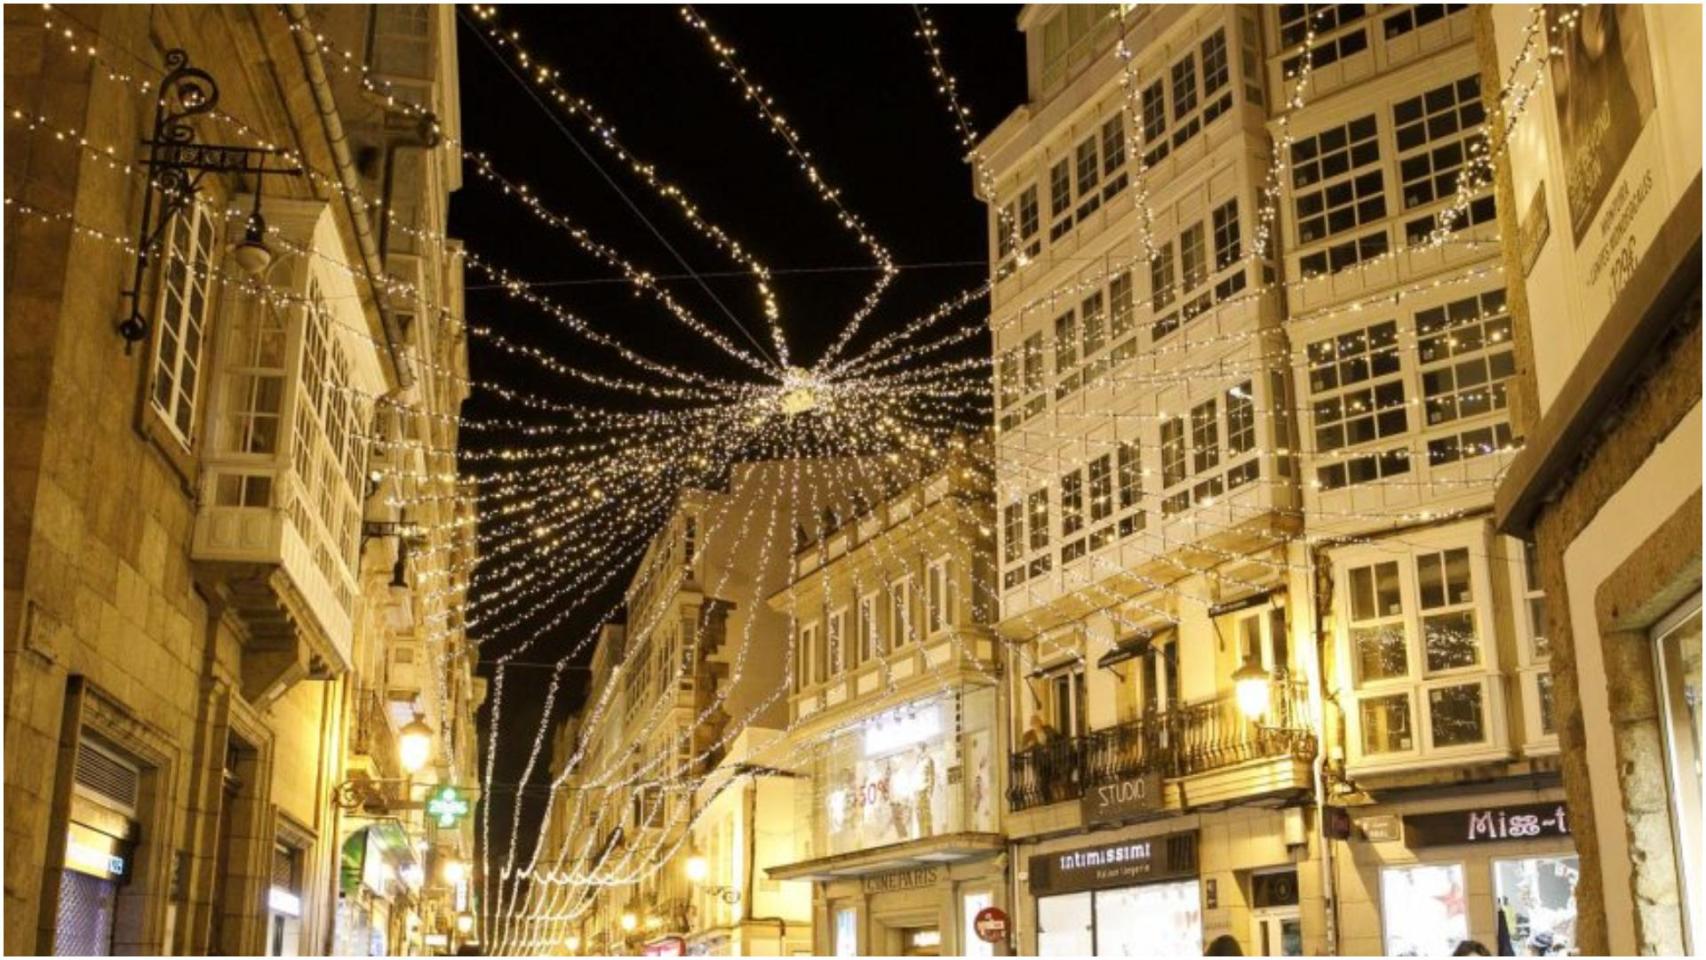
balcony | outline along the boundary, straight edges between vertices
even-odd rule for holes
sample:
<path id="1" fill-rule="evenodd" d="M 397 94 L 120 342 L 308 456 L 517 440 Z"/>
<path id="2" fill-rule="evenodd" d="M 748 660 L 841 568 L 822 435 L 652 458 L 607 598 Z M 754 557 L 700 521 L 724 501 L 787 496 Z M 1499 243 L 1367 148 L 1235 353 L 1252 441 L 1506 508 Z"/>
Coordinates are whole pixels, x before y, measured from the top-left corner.
<path id="1" fill-rule="evenodd" d="M 365 765 L 372 779 L 387 781 L 400 780 L 403 776 L 395 733 L 391 725 L 385 700 L 376 689 L 359 689 L 354 693 L 350 751 L 352 758 L 365 758 L 365 762 L 356 759 L 355 764 Z"/>
<path id="2" fill-rule="evenodd" d="M 1009 810 L 1017 812 L 1081 798 L 1087 788 L 1159 772 L 1167 782 L 1166 807 L 1179 810 L 1273 797 L 1296 792 L 1308 786 L 1308 765 L 1317 750 L 1317 738 L 1309 724 L 1305 683 L 1286 678 L 1273 681 L 1268 722 L 1259 726 L 1244 717 L 1232 695 L 1144 717 L 1078 737 L 1065 738 L 1014 753 L 1010 758 Z"/>
<path id="3" fill-rule="evenodd" d="M 385 394 L 389 388 L 358 295 L 351 277 L 322 267 L 314 256 L 292 256 L 268 274 L 271 291 L 289 309 L 255 298 L 239 298 L 222 309 L 209 378 L 209 407 L 192 552 L 197 581 L 244 630 L 243 688 L 250 702 L 267 703 L 304 678 L 335 676 L 350 667 L 359 571 L 360 536 L 369 409 L 363 397 Z M 346 259 L 335 221 L 324 202 L 279 200 L 268 203 L 268 216 L 281 240 L 336 260 Z"/>

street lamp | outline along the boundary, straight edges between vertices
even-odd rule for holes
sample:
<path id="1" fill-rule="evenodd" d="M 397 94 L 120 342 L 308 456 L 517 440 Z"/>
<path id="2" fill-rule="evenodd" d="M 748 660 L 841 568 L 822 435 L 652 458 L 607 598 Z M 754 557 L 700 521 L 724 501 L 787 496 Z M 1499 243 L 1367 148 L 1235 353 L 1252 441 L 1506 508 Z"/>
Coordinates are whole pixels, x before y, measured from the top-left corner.
<path id="1" fill-rule="evenodd" d="M 444 879 L 450 886 L 459 886 L 466 877 L 466 866 L 460 859 L 450 858 L 444 864 L 442 870 Z"/>
<path id="2" fill-rule="evenodd" d="M 475 923 L 475 916 L 470 912 L 464 911 L 457 914 L 455 922 L 456 928 L 459 933 L 465 936 L 473 931 Z"/>
<path id="3" fill-rule="evenodd" d="M 262 275 L 273 262 L 273 253 L 265 242 L 266 224 L 261 212 L 261 188 L 257 181 L 254 197 L 254 207 L 246 223 L 244 238 L 234 249 L 233 254 L 235 261 L 244 272 L 252 276 Z"/>
<path id="4" fill-rule="evenodd" d="M 567 952 L 573 954 L 578 952 L 581 945 L 580 936 L 571 934 L 565 938 L 564 944 Z"/>
<path id="5" fill-rule="evenodd" d="M 1240 710 L 1247 719 L 1259 723 L 1269 710 L 1271 691 L 1270 676 L 1255 657 L 1249 657 L 1232 677 Z"/>
<path id="6" fill-rule="evenodd" d="M 737 904 L 742 898 L 740 890 L 732 886 L 716 885 L 707 885 L 703 882 L 709 877 L 709 864 L 704 856 L 694 853 L 686 862 L 685 871 L 689 880 L 704 891 L 706 895 L 717 898 L 729 905 Z"/>
<path id="7" fill-rule="evenodd" d="M 637 928 L 638 922 L 637 916 L 631 911 L 626 911 L 621 914 L 619 922 L 624 932 L 631 933 Z"/>
<path id="8" fill-rule="evenodd" d="M 423 769 L 432 756 L 433 730 L 418 717 L 401 730 L 398 736 L 400 760 L 405 771 L 411 775 Z"/>

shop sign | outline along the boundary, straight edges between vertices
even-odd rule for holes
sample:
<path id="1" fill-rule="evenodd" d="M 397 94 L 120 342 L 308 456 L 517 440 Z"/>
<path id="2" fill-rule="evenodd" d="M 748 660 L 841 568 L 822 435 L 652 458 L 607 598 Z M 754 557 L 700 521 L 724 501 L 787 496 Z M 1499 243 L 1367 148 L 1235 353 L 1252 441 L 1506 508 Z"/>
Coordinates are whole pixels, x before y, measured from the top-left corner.
<path id="1" fill-rule="evenodd" d="M 1009 919 L 1006 913 L 998 907 L 990 906 L 979 911 L 974 918 L 973 926 L 978 938 L 984 942 L 993 944 L 1005 942 L 1009 932 Z"/>
<path id="2" fill-rule="evenodd" d="M 1081 799 L 1081 808 L 1084 821 L 1088 824 L 1113 823 L 1159 812 L 1163 805 L 1163 779 L 1160 770 L 1151 770 L 1138 775 L 1103 784 L 1093 784 L 1086 788 Z"/>
<path id="3" fill-rule="evenodd" d="M 422 940 L 425 947 L 445 948 L 449 946 L 449 939 L 447 934 L 441 933 L 427 933 Z"/>
<path id="4" fill-rule="evenodd" d="M 1488 807 L 1442 813 L 1411 815 L 1403 818 L 1405 844 L 1409 848 L 1474 844 L 1501 841 L 1570 836 L 1565 804 L 1559 802 Z"/>
<path id="5" fill-rule="evenodd" d="M 936 884 L 938 877 L 936 867 L 895 871 L 866 877 L 863 881 L 864 893 L 871 894 L 929 887 Z"/>
<path id="6" fill-rule="evenodd" d="M 432 817 L 436 818 L 441 828 L 450 828 L 469 813 L 470 807 L 468 800 L 462 796 L 455 786 L 446 784 L 442 786 L 430 795 L 426 804 L 426 812 Z"/>
<path id="7" fill-rule="evenodd" d="M 64 865 L 67 869 L 105 879 L 122 879 L 127 873 L 127 860 L 123 853 L 124 842 L 107 834 L 72 821 L 67 823 L 67 832 Z"/>
<path id="8" fill-rule="evenodd" d="M 1029 862 L 1029 879 L 1032 895 L 1041 896 L 1194 877 L 1197 872 L 1196 831 L 1187 831 L 1099 845 L 1064 852 L 1034 855 Z"/>
<path id="9" fill-rule="evenodd" d="M 1364 818 L 1357 821 L 1357 826 L 1363 840 L 1370 842 L 1386 842 L 1398 840 L 1400 836 L 1400 826 L 1397 817 L 1391 815 Z"/>

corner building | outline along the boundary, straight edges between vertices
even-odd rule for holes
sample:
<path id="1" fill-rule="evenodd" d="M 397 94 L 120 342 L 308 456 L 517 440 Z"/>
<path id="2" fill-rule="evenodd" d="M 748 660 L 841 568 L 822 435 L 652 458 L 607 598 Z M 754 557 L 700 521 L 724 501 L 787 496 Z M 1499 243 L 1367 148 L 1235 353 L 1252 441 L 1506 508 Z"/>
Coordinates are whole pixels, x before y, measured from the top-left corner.
<path id="1" fill-rule="evenodd" d="M 772 880 L 810 883 L 815 955 L 992 955 L 991 946 L 974 936 L 971 925 L 981 909 L 1007 904 L 1005 843 L 999 831 L 1004 699 L 992 622 L 994 605 L 988 450 L 962 444 L 924 477 L 903 479 L 842 503 L 794 552 L 791 582 L 769 602 L 794 625 L 796 668 L 783 747 L 790 766 L 805 776 L 797 793 L 795 858 L 766 871 Z"/>
<path id="2" fill-rule="evenodd" d="M 1499 256 L 1498 203 L 1490 183 L 1459 193 L 1505 73 L 1463 5 L 1086 8 L 1034 5 L 1024 11 L 1031 99 L 980 145 L 992 210 L 1001 630 L 1008 641 L 1014 752 L 1007 776 L 1017 948 L 1038 953 L 1194 952 L 1228 934 L 1248 953 L 1449 953 L 1465 938 L 1530 951 L 1573 946 L 1578 862 L 1561 778 L 1543 586 L 1531 547 L 1494 527 L 1493 486 L 1517 453 L 1510 416 L 1514 332 Z"/>

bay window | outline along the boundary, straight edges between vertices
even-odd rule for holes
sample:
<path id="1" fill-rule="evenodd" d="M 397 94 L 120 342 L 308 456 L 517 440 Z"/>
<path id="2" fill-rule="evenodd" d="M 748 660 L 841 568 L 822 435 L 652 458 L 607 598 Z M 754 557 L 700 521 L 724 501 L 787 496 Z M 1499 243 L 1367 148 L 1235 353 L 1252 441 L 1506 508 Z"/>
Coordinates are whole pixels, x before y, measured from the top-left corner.
<path id="1" fill-rule="evenodd" d="M 1083 529 L 1084 522 L 1083 509 L 1083 475 L 1081 469 L 1075 469 L 1061 478 L 1061 531 L 1063 537 L 1071 537 Z"/>
<path id="2" fill-rule="evenodd" d="M 1028 505 L 1030 537 L 1029 542 L 1032 550 L 1044 549 L 1048 546 L 1050 537 L 1049 503 L 1048 490 L 1046 486 L 1029 494 Z"/>
<path id="3" fill-rule="evenodd" d="M 209 365 L 206 446 L 201 455 L 202 485 L 193 548 L 197 562 L 277 566 L 283 570 L 280 588 L 288 586 L 313 613 L 302 621 L 310 641 L 324 642 L 330 661 L 346 662 L 353 632 L 364 502 L 368 493 L 368 436 L 374 433 L 371 398 L 385 394 L 388 384 L 375 342 L 360 332 L 366 328 L 355 283 L 347 273 L 322 269 L 318 258 L 292 258 L 267 275 L 274 296 L 234 298 L 222 314 Z M 156 358 L 163 364 L 175 350 L 173 408 L 160 408 L 161 394 L 150 393 L 160 414 L 191 419 L 188 405 L 200 402 L 193 388 L 193 355 L 199 348 L 202 321 L 186 319 L 205 307 L 206 286 L 176 275 L 170 265 L 205 255 L 200 246 L 212 242 L 211 228 L 197 228 L 196 239 L 169 239 L 186 247 L 167 262 L 165 304 L 185 303 L 173 332 L 162 330 Z M 278 230 L 288 239 L 333 260 L 341 259 L 341 242 L 328 207 L 316 201 L 278 201 Z M 259 592 L 239 604 L 238 616 L 271 619 L 272 608 Z"/>
<path id="4" fill-rule="evenodd" d="M 1553 709 L 1552 675 L 1550 669 L 1550 645 L 1547 634 L 1545 593 L 1541 585 L 1535 546 L 1530 542 L 1506 540 L 1513 562 L 1512 581 L 1513 593 L 1517 600 L 1513 614 L 1517 630 L 1516 648 L 1524 713 L 1525 746 L 1531 753 L 1537 741 L 1544 747 L 1556 748 L 1557 729 Z"/>
<path id="5" fill-rule="evenodd" d="M 164 254 L 158 281 L 159 299 L 156 315 L 151 404 L 171 433 L 187 448 L 193 446 L 192 431 L 199 390 L 203 340 L 214 299 L 213 278 L 217 272 L 214 212 L 197 201 L 173 216 L 161 247 Z"/>
<path id="6" fill-rule="evenodd" d="M 1099 523 L 1111 516 L 1113 509 L 1113 484 L 1111 455 L 1103 454 L 1089 463 L 1090 517 L 1092 523 Z"/>
<path id="7" fill-rule="evenodd" d="M 1021 559 L 1025 549 L 1023 522 L 1024 522 L 1024 509 L 1021 503 L 1015 501 L 1005 506 L 1003 512 L 1003 556 L 1006 563 Z"/>
<path id="8" fill-rule="evenodd" d="M 1355 763 L 1426 759 L 1438 752 L 1442 760 L 1480 749 L 1492 752 L 1504 740 L 1495 664 L 1484 624 L 1491 623 L 1484 552 L 1461 542 L 1417 548 L 1407 556 L 1391 557 L 1391 546 L 1368 547 L 1344 566 L 1341 576 L 1342 603 L 1340 609 L 1345 672 L 1355 694 L 1355 706 L 1348 709 Z"/>
<path id="9" fill-rule="evenodd" d="M 1387 321 L 1309 343 L 1307 357 L 1316 454 L 1325 454 L 1382 440 L 1401 437 L 1409 428 L 1396 321 Z M 1361 456 L 1327 460 L 1317 469 L 1317 485 L 1328 490 L 1409 472 L 1408 446 L 1400 445 Z"/>

